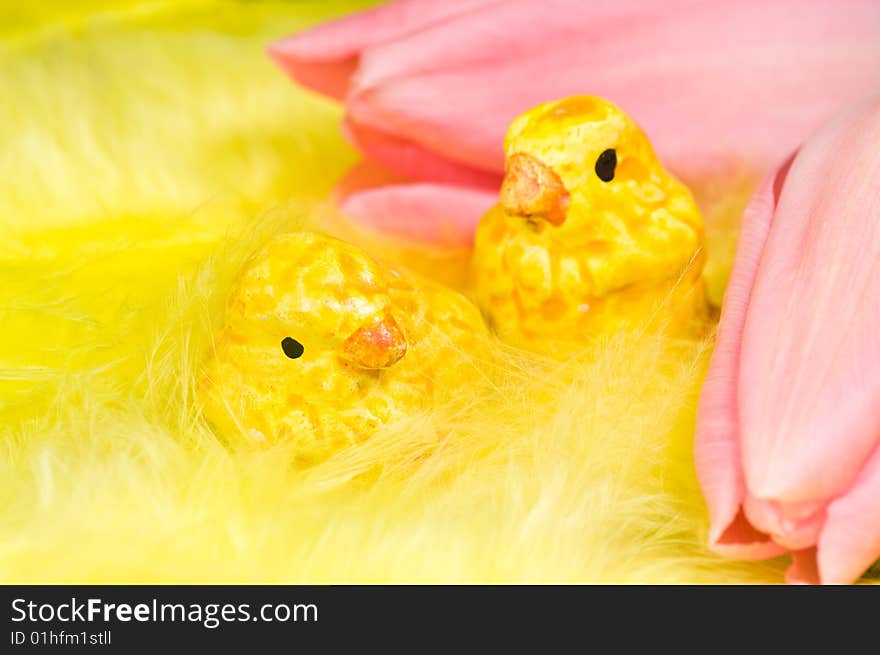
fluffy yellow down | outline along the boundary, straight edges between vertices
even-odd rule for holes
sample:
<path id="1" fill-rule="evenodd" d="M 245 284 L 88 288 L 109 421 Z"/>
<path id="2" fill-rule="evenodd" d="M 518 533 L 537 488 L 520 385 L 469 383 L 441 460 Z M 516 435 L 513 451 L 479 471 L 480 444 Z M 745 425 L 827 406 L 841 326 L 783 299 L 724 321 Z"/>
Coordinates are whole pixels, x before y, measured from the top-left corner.
<path id="1" fill-rule="evenodd" d="M 0 4 L 0 519 L 0 582 L 780 582 L 785 562 L 725 563 L 705 549 L 707 520 L 690 461 L 695 402 L 711 343 L 621 334 L 578 362 L 558 364 L 504 349 L 442 407 L 409 417 L 315 468 L 296 470 L 283 444 L 265 450 L 231 449 L 210 433 L 195 399 L 194 384 L 232 279 L 245 257 L 273 234 L 305 226 L 341 234 L 389 260 L 406 263 L 447 283 L 461 282 L 467 253 L 429 251 L 385 243 L 354 233 L 325 207 L 334 180 L 357 159 L 338 134 L 339 106 L 295 88 L 264 56 L 264 46 L 275 38 L 364 4 L 352 2 L 9 2 Z M 704 188 L 709 249 L 707 271 L 716 301 L 727 273 L 740 198 L 715 198 Z"/>

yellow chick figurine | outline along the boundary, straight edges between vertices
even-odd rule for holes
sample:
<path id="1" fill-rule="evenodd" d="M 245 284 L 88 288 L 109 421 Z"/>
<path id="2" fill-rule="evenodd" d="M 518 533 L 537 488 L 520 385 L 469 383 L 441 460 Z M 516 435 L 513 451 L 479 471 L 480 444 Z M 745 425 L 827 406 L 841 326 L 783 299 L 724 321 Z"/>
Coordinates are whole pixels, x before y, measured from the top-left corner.
<path id="1" fill-rule="evenodd" d="M 620 108 L 598 97 L 576 96 L 539 105 L 514 120 L 505 139 L 506 170 L 498 204 L 483 217 L 476 232 L 470 275 L 472 293 L 486 318 L 500 339 L 526 349 L 562 357 L 584 348 L 592 337 L 607 334 L 624 326 L 657 325 L 673 333 L 687 333 L 705 306 L 703 283 L 703 229 L 700 213 L 689 190 L 662 168 L 645 134 Z"/>
<path id="2" fill-rule="evenodd" d="M 198 385 L 208 420 L 228 439 L 266 445 L 282 441 L 294 444 L 296 460 L 304 464 L 318 463 L 340 449 L 363 440 L 382 423 L 429 406 L 439 389 L 459 385 L 464 354 L 478 352 L 488 332 L 477 308 L 462 295 L 443 287 L 383 267 L 353 245 L 316 233 L 303 232 L 278 235 L 244 265 L 228 299 L 224 326 Z"/>

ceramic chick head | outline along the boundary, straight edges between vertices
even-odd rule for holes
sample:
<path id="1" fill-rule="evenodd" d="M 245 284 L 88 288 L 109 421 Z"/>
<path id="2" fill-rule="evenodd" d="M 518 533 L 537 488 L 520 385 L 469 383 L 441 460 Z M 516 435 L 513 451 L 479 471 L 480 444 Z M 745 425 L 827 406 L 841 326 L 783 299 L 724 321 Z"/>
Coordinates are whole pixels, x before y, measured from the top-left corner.
<path id="1" fill-rule="evenodd" d="M 362 441 L 383 422 L 429 406 L 439 388 L 456 384 L 463 355 L 487 332 L 477 309 L 457 292 L 384 268 L 354 246 L 319 234 L 303 232 L 278 236 L 251 258 L 240 273 L 227 302 L 225 323 L 198 386 L 208 419 L 227 440 L 268 444 L 284 441 L 292 443 L 299 463 L 317 463 L 345 446 Z"/>
<path id="2" fill-rule="evenodd" d="M 560 356 L 583 348 L 590 339 L 628 325 L 664 325 L 664 329 L 679 333 L 690 330 L 695 313 L 700 313 L 705 303 L 701 275 L 703 260 L 703 232 L 700 214 L 689 190 L 662 168 L 645 134 L 623 111 L 600 97 L 576 96 L 537 106 L 514 120 L 505 139 L 506 169 L 498 204 L 483 217 L 476 233 L 470 280 L 476 301 L 500 338 L 523 348 Z"/>

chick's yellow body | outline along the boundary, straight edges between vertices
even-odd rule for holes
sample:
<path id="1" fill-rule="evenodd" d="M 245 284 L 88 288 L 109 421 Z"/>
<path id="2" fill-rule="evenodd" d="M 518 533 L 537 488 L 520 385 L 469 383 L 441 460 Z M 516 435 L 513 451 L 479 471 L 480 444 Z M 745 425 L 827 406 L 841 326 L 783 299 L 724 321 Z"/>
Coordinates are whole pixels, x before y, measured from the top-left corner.
<path id="1" fill-rule="evenodd" d="M 225 323 L 202 375 L 199 389 L 208 418 L 228 440 L 264 445 L 283 441 L 293 443 L 298 461 L 315 464 L 344 447 L 362 441 L 381 424 L 431 405 L 439 390 L 454 385 L 467 352 L 476 352 L 486 329 L 477 309 L 459 293 L 382 266 L 356 247 L 320 234 L 302 232 L 278 236 L 251 258 L 240 273 L 227 302 Z"/>
<path id="2" fill-rule="evenodd" d="M 705 305 L 701 274 L 703 262 L 703 230 L 701 216 L 689 190 L 662 168 L 643 132 L 623 111 L 607 101 L 592 96 L 577 96 L 536 106 L 511 124 L 505 141 L 506 171 L 499 203 L 483 217 L 476 233 L 470 280 L 473 293 L 486 318 L 501 339 L 527 349 L 563 356 L 583 348 L 591 339 L 628 326 L 653 325 L 678 334 L 689 331 Z"/>

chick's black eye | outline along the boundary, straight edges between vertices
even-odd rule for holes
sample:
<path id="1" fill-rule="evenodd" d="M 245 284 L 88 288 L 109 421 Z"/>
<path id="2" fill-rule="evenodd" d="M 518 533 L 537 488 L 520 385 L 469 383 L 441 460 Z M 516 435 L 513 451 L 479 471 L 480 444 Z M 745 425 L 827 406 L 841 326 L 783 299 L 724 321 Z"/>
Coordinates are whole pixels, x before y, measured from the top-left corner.
<path id="1" fill-rule="evenodd" d="M 283 351 L 286 356 L 292 359 L 296 359 L 303 355 L 304 351 L 304 346 L 296 340 L 290 337 L 285 337 L 281 342 L 281 346 Z"/>
<path id="2" fill-rule="evenodd" d="M 605 182 L 610 182 L 614 178 L 617 162 L 617 158 L 615 149 L 607 149 L 598 156 L 595 165 L 595 172 L 600 179 Z"/>

